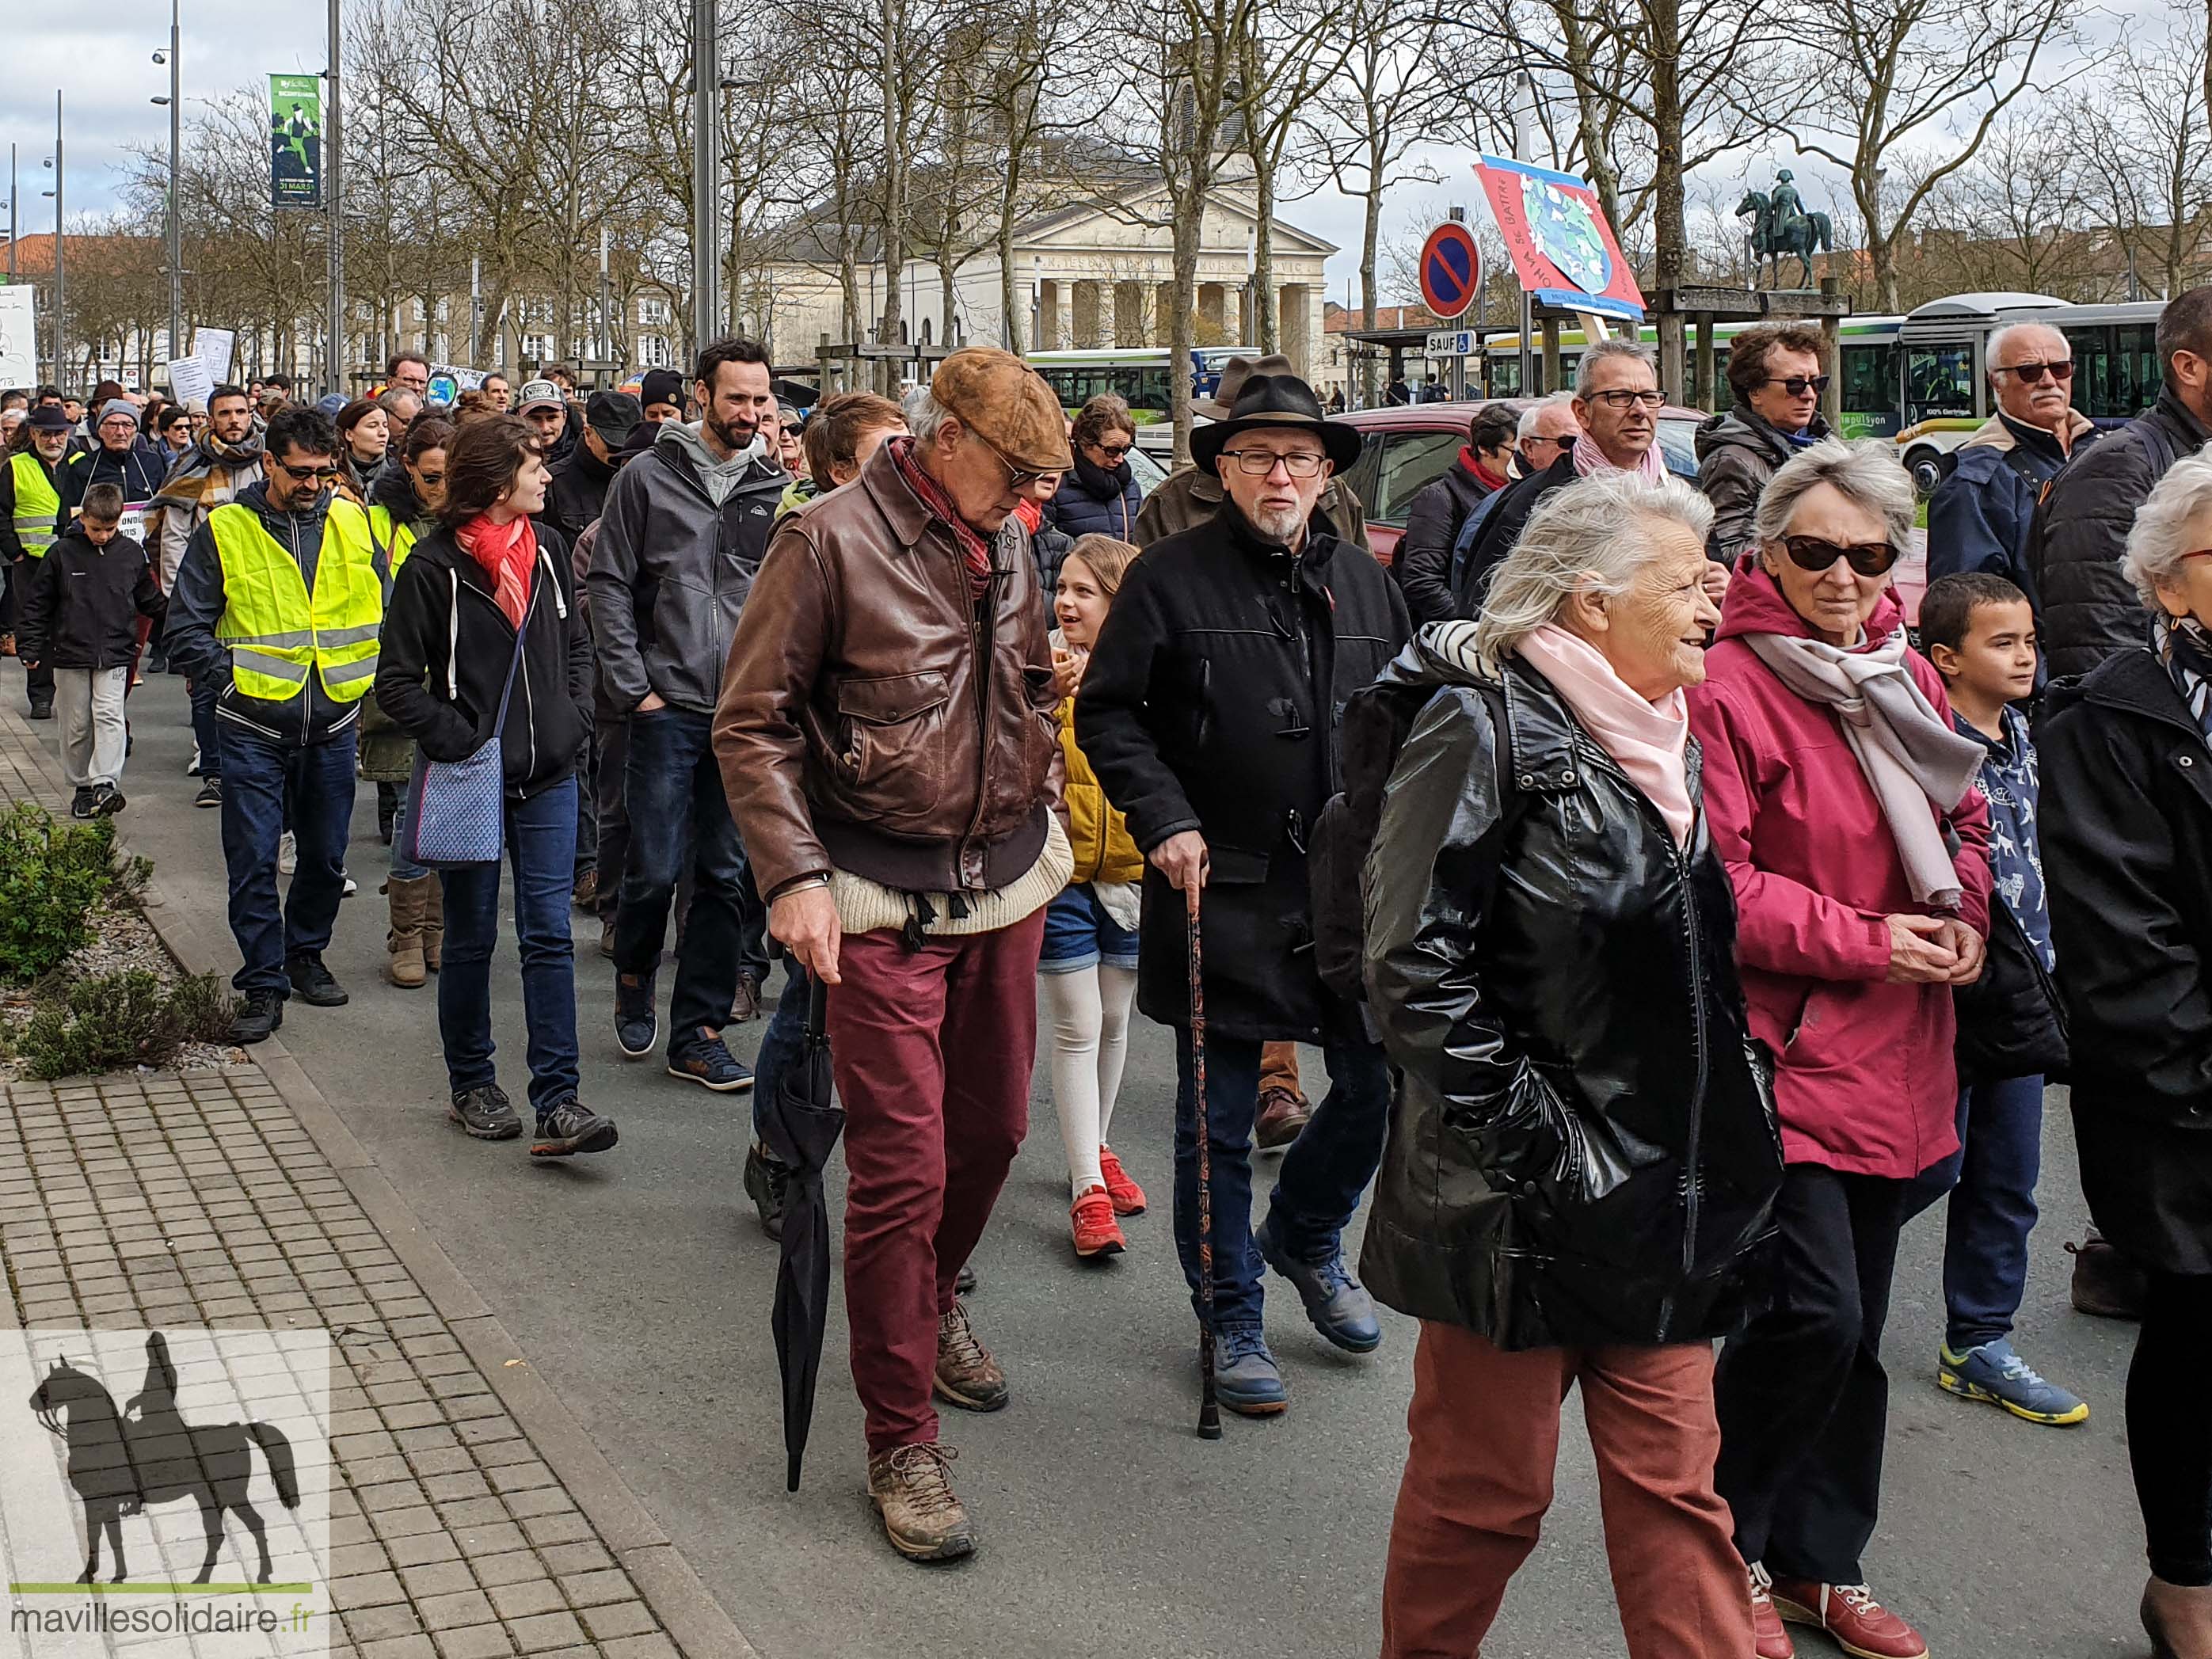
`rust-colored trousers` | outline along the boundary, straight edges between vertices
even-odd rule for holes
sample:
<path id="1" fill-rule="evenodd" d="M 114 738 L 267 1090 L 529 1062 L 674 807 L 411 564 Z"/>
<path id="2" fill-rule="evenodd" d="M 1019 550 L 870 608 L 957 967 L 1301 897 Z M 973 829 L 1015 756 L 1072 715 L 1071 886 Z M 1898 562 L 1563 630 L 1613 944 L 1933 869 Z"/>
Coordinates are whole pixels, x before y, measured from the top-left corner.
<path id="1" fill-rule="evenodd" d="M 1708 1343 L 1504 1352 L 1465 1328 L 1425 1321 L 1415 1358 L 1409 1453 L 1395 1513 L 1383 1597 L 1383 1659 L 1475 1659 L 1511 1577 L 1535 1545 L 1553 1492 L 1561 1407 L 1569 1389 L 1581 1385 L 1586 1425 L 1595 1453 L 1605 1539 L 1631 1659 L 1747 1659 L 1754 1644 L 1746 1570 L 1732 1543 L 1730 1513 L 1712 1486 L 1718 1436 L 1712 1400 L 1713 1356 Z"/>

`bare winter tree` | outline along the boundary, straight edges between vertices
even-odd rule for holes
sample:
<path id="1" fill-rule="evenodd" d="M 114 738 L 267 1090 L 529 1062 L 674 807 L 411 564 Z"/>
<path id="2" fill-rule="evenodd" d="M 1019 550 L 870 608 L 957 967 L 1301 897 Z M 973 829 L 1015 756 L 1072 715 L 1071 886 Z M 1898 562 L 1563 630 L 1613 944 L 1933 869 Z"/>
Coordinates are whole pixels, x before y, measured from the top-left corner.
<path id="1" fill-rule="evenodd" d="M 2051 129 L 2081 138 L 2088 179 L 2087 190 L 2094 219 L 2111 228 L 2126 258 L 2129 299 L 2150 288 L 2169 297 L 2190 284 L 2202 270 L 2212 203 L 2212 131 L 2208 131 L 2205 82 L 2208 62 L 2206 19 L 2191 12 L 2175 12 L 2140 20 L 2141 33 L 2121 44 L 2114 73 L 2102 76 L 2096 94 L 2082 98 Z"/>

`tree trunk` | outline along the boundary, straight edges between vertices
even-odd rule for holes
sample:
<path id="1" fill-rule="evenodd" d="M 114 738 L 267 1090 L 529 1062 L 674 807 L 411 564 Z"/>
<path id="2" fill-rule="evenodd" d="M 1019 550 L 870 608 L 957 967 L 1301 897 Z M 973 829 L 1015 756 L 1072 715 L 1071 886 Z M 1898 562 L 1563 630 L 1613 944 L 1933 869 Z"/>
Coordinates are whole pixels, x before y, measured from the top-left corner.
<path id="1" fill-rule="evenodd" d="M 885 281 L 885 298 L 879 335 L 879 343 L 893 346 L 900 343 L 901 286 L 906 258 L 906 190 L 908 161 L 902 142 L 900 78 L 904 72 L 900 59 L 905 49 L 902 0 L 882 0 L 882 47 L 886 59 L 880 68 L 884 153 L 881 250 Z M 895 396 L 898 382 L 896 366 L 886 359 L 883 363 L 879 390 Z"/>
<path id="2" fill-rule="evenodd" d="M 1015 206 L 1012 184 L 1002 198 L 997 237 L 1002 316 L 1002 335 L 1007 349 L 1018 356 L 1025 352 L 1021 313 L 1017 293 L 1013 266 Z"/>
<path id="3" fill-rule="evenodd" d="M 1376 264 L 1382 204 L 1380 180 L 1382 162 L 1370 149 L 1371 161 L 1368 177 L 1369 187 L 1364 198 L 1363 236 L 1359 274 L 1363 330 L 1371 331 L 1375 328 L 1377 293 Z M 1378 403 L 1377 364 L 1372 347 L 1362 352 L 1363 405 L 1372 408 Z"/>
<path id="4" fill-rule="evenodd" d="M 1261 356 L 1279 352 L 1279 317 L 1274 298 L 1272 227 L 1275 204 L 1275 162 L 1261 154 L 1262 146 L 1255 145 L 1253 154 L 1255 173 L 1255 200 L 1258 214 L 1255 233 L 1255 264 L 1250 287 L 1257 327 L 1255 343 Z"/>
<path id="5" fill-rule="evenodd" d="M 1656 155 L 1654 180 L 1655 280 L 1658 290 L 1670 293 L 1680 288 L 1686 240 L 1683 166 L 1683 118 L 1680 77 L 1680 13 L 1676 0 L 1651 0 L 1649 15 L 1652 22 L 1651 85 Z M 1671 310 L 1659 318 L 1660 382 L 1670 401 L 1688 402 L 1682 317 Z"/>
<path id="6" fill-rule="evenodd" d="M 1196 275 L 1202 226 L 1204 188 L 1195 180 L 1191 190 L 1196 204 L 1191 211 L 1176 210 L 1172 228 L 1171 271 L 1171 315 L 1169 330 L 1171 371 L 1169 376 L 1173 428 L 1173 462 L 1179 467 L 1190 460 L 1191 408 L 1191 376 L 1187 370 L 1195 349 L 1194 327 Z M 1203 161 L 1194 161 L 1194 166 L 1203 167 Z"/>

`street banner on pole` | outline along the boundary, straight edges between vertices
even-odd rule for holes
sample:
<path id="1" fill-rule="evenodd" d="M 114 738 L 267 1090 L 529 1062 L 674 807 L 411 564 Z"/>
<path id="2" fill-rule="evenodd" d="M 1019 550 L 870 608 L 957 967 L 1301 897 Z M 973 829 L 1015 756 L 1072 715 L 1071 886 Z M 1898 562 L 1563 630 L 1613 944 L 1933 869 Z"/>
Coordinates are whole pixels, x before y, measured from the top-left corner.
<path id="1" fill-rule="evenodd" d="M 0 386 L 33 386 L 40 381 L 37 368 L 37 337 L 34 324 L 34 289 L 27 283 L 16 285 L 0 284 Z"/>
<path id="2" fill-rule="evenodd" d="M 216 385 L 229 380 L 234 342 L 234 330 L 202 327 L 194 330 L 193 356 L 204 365 L 211 381 Z"/>
<path id="3" fill-rule="evenodd" d="M 322 206 L 322 121 L 320 80 L 314 75 L 271 74 L 269 77 L 272 205 L 280 208 L 319 208 Z"/>
<path id="4" fill-rule="evenodd" d="M 1640 322 L 1645 313 L 1643 296 L 1596 197 L 1587 182 L 1572 175 L 1485 154 L 1474 168 L 1522 286 L 1534 300 L 1549 306 Z"/>

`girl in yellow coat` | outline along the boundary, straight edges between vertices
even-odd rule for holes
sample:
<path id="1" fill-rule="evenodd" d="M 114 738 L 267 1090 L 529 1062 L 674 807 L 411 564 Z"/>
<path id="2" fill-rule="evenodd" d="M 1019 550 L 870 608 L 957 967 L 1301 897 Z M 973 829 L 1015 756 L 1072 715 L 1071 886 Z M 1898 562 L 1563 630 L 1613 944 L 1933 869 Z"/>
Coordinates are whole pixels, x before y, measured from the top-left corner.
<path id="1" fill-rule="evenodd" d="M 1072 1180 L 1072 1240 L 1079 1257 L 1118 1254 L 1127 1246 L 1116 1217 L 1141 1212 L 1146 1197 L 1104 1142 L 1126 1059 L 1127 1030 L 1137 978 L 1139 892 L 1144 860 L 1074 740 L 1073 696 L 1124 573 L 1139 550 L 1127 543 L 1093 533 L 1079 538 L 1064 557 L 1055 596 L 1054 660 L 1061 697 L 1057 718 L 1066 766 L 1066 797 L 1075 865 L 1073 880 L 1048 906 L 1039 969 L 1051 1018 L 1050 1075 Z"/>

